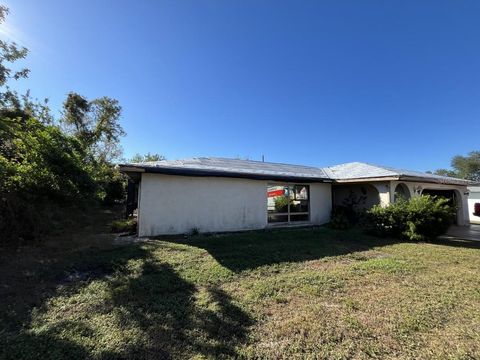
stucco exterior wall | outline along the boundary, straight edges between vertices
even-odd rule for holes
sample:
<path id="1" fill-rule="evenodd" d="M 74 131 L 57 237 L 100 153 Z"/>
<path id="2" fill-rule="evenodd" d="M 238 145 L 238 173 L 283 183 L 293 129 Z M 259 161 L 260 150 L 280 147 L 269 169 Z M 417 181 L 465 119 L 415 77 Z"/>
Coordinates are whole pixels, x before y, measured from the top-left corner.
<path id="1" fill-rule="evenodd" d="M 330 221 L 332 206 L 332 189 L 331 184 L 327 183 L 314 183 L 310 185 L 310 213 L 311 223 L 318 225 L 324 224 Z"/>
<path id="2" fill-rule="evenodd" d="M 178 234 L 190 232 L 193 228 L 197 228 L 200 232 L 217 232 L 261 229 L 267 227 L 267 185 L 270 181 L 215 177 L 193 177 L 143 173 L 142 175 L 139 198 L 139 236 L 149 236 L 165 234 Z M 318 225 L 328 222 L 330 218 L 331 206 L 331 185 L 322 183 L 310 184 L 310 223 Z"/>
<path id="3" fill-rule="evenodd" d="M 149 236 L 161 234 L 173 234 L 186 233 L 196 228 L 201 232 L 230 231 L 247 230 L 264 228 L 267 222 L 266 199 L 266 181 L 212 177 L 194 177 L 153 174 L 142 174 L 141 199 L 139 207 L 139 236 Z"/>
<path id="4" fill-rule="evenodd" d="M 391 184 L 388 182 L 375 182 L 371 184 L 374 185 L 377 190 L 379 194 L 380 200 L 380 204 L 383 208 L 384 207 L 388 206 L 391 202 L 390 189 Z"/>

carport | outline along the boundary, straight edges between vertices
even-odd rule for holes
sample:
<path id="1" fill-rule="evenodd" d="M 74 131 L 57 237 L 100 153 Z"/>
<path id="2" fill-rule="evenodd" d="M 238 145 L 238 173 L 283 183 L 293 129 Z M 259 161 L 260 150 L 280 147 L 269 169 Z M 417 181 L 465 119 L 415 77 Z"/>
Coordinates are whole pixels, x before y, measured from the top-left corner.
<path id="1" fill-rule="evenodd" d="M 421 194 L 423 195 L 427 195 L 445 198 L 449 200 L 449 205 L 454 206 L 457 210 L 455 216 L 455 223 L 459 224 L 458 223 L 458 218 L 461 214 L 462 207 L 461 196 L 458 195 L 458 191 L 453 189 L 424 189 Z"/>
<path id="2" fill-rule="evenodd" d="M 412 171 L 355 162 L 329 167 L 329 175 L 336 180 L 332 187 L 333 206 L 345 205 L 353 200 L 358 202 L 357 209 L 367 209 L 376 204 L 387 206 L 401 198 L 407 199 L 411 197 L 423 195 L 442 196 L 450 200 L 451 204 L 457 207 L 456 218 L 456 225 L 469 225 L 468 202 L 468 193 L 467 186 L 470 182 L 465 180 Z"/>

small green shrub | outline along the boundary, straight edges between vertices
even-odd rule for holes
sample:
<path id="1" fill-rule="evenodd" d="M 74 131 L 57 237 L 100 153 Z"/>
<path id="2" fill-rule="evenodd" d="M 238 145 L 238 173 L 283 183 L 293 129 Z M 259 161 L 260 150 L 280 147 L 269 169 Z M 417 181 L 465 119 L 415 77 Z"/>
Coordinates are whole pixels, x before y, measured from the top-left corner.
<path id="1" fill-rule="evenodd" d="M 362 223 L 365 216 L 365 211 L 363 207 L 367 198 L 364 192 L 365 191 L 362 187 L 362 194 L 359 196 L 352 191 L 350 191 L 349 196 L 342 201 L 342 205 L 335 206 L 332 210 L 330 226 L 335 229 L 347 229 L 352 227 L 360 223 Z"/>
<path id="2" fill-rule="evenodd" d="M 385 207 L 377 205 L 368 211 L 365 226 L 368 231 L 379 236 L 389 236 L 399 238 L 404 238 L 415 241 L 431 240 L 445 233 L 452 224 L 454 219 L 455 212 L 455 208 L 449 205 L 449 200 L 444 198 L 439 198 L 426 195 L 425 196 L 415 197 L 408 200 L 401 199 L 395 203 Z"/>
<path id="3" fill-rule="evenodd" d="M 126 198 L 126 186 L 127 180 L 125 175 L 121 174 L 118 170 L 109 168 L 105 171 L 104 178 L 99 182 L 102 190 L 100 196 L 100 197 L 104 204 L 109 205 L 113 205 L 119 203 L 124 202 Z"/>
<path id="4" fill-rule="evenodd" d="M 129 219 L 124 219 L 113 221 L 110 225 L 110 231 L 113 233 L 119 233 L 126 232 L 131 233 L 136 232 L 137 224 L 137 219 L 135 218 L 127 218 Z"/>
<path id="5" fill-rule="evenodd" d="M 348 210 L 346 207 L 342 206 L 336 206 L 332 211 L 331 219 L 330 224 L 329 224 L 331 228 L 338 229 L 347 229 L 353 226 L 353 224 L 348 215 Z"/>
<path id="6" fill-rule="evenodd" d="M 275 209 L 278 212 L 287 212 L 288 210 L 288 206 L 290 201 L 288 197 L 280 196 L 282 197 L 277 197 L 274 199 Z"/>

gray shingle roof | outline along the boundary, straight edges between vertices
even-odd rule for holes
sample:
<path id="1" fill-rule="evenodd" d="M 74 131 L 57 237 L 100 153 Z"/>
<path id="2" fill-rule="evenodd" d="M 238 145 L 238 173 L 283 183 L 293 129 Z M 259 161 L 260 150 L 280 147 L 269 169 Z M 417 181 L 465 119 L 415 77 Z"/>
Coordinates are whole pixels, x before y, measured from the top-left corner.
<path id="1" fill-rule="evenodd" d="M 148 172 L 153 172 L 188 175 L 219 176 L 224 176 L 269 179 L 292 179 L 316 181 L 328 180 L 348 181 L 377 178 L 396 178 L 441 183 L 446 184 L 469 185 L 469 181 L 465 180 L 402 169 L 359 162 L 353 162 L 322 168 L 308 166 L 235 159 L 211 157 L 201 157 L 183 160 L 166 160 L 151 162 L 121 164 L 120 169 L 133 168 L 142 169 Z"/>
<path id="2" fill-rule="evenodd" d="M 141 167 L 151 171 L 164 172 L 165 170 L 180 171 L 191 171 L 192 173 L 222 175 L 243 175 L 246 177 L 251 175 L 262 178 L 293 178 L 315 180 L 328 180 L 330 179 L 326 172 L 320 168 L 307 166 L 265 162 L 258 161 L 211 157 L 200 157 L 191 159 L 179 160 L 168 160 L 130 164 L 124 164 L 120 166 L 128 166 Z"/>
<path id="3" fill-rule="evenodd" d="M 352 162 L 333 166 L 327 168 L 327 172 L 332 179 L 339 180 L 348 180 L 374 178 L 390 177 L 407 178 L 415 178 L 421 181 L 426 181 L 439 183 L 452 184 L 466 185 L 470 183 L 468 180 L 459 179 L 450 177 L 442 176 L 416 171 L 395 168 L 386 166 L 382 166 L 359 162 Z"/>

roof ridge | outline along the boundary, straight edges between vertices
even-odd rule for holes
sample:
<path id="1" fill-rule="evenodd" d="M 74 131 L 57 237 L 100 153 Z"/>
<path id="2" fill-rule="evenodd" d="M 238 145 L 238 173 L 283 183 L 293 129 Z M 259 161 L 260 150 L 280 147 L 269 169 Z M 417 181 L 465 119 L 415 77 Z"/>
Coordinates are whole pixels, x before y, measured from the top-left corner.
<path id="1" fill-rule="evenodd" d="M 193 159 L 211 159 L 226 160 L 233 161 L 231 160 L 239 161 L 243 161 L 259 163 L 267 164 L 282 165 L 292 166 L 301 167 L 305 167 L 315 169 L 322 169 L 324 168 L 315 166 L 307 165 L 303 165 L 287 163 L 276 162 L 266 161 L 247 159 L 230 158 L 226 157 L 197 157 Z M 184 159 L 187 160 L 189 159 Z"/>

